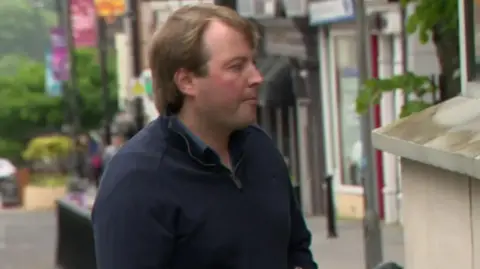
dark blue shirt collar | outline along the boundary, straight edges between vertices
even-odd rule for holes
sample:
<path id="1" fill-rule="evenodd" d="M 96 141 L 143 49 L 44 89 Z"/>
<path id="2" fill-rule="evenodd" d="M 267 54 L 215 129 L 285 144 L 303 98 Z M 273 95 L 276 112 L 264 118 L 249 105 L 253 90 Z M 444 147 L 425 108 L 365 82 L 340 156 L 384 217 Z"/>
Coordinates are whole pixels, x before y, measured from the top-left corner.
<path id="1" fill-rule="evenodd" d="M 204 153 L 208 150 L 214 151 L 196 135 L 192 132 L 175 116 L 171 119 L 175 121 L 178 128 L 180 128 L 184 135 L 186 135 L 194 142 L 194 146 L 198 147 L 199 150 Z"/>
<path id="2" fill-rule="evenodd" d="M 172 115 L 168 117 L 169 119 L 169 128 L 179 135 L 183 137 L 186 146 L 186 150 L 197 159 L 201 159 L 203 164 L 221 164 L 221 159 L 217 153 L 204 142 L 196 135 L 185 126 L 175 115 Z M 230 136 L 229 147 L 233 166 L 242 157 L 243 153 L 243 148 L 246 138 L 248 135 L 248 131 L 244 130 L 237 130 Z"/>

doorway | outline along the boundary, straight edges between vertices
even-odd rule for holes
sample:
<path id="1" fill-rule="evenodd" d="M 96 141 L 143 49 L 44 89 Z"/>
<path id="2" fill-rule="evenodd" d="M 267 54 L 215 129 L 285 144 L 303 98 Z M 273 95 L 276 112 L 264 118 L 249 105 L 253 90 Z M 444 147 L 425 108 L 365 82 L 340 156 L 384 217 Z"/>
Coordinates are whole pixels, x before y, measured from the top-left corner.
<path id="1" fill-rule="evenodd" d="M 357 41 L 356 32 L 352 29 L 331 30 L 327 39 L 328 68 L 329 98 L 325 101 L 330 103 L 330 119 L 325 120 L 330 124 L 332 143 L 331 151 L 327 156 L 332 167 L 335 185 L 337 209 L 340 215 L 362 218 L 364 213 L 362 181 L 360 175 L 360 168 L 363 164 L 360 118 L 355 109 L 358 88 Z M 380 203 L 379 205 L 380 213 L 383 217 L 383 185 L 382 160 L 381 155 L 377 153 L 378 178 Z M 378 53 L 376 37 L 372 37 L 371 43 L 372 53 L 372 76 L 376 78 L 378 69 L 377 64 Z M 375 128 L 380 125 L 380 109 L 376 107 L 374 112 Z"/>

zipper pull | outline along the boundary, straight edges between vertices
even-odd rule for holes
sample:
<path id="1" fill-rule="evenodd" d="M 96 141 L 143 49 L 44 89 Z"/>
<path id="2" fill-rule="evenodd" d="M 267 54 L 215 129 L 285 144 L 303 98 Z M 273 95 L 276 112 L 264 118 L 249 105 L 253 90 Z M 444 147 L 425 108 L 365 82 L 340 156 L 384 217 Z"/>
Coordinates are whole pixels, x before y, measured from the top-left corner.
<path id="1" fill-rule="evenodd" d="M 241 182 L 235 175 L 235 174 L 232 173 L 231 176 L 232 179 L 237 188 L 241 190 L 243 189 L 243 186 Z"/>

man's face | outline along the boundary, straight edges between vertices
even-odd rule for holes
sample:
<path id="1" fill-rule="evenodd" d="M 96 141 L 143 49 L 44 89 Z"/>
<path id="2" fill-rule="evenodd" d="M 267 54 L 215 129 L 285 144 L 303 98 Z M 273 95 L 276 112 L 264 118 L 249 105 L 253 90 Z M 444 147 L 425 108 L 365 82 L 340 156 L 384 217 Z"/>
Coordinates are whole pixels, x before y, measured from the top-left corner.
<path id="1" fill-rule="evenodd" d="M 81 145 L 87 145 L 89 141 L 87 140 L 89 140 L 88 136 L 87 136 L 83 134 L 79 137 L 79 141 Z"/>
<path id="2" fill-rule="evenodd" d="M 124 140 L 122 136 L 120 135 L 114 135 L 112 138 L 112 144 L 115 146 L 119 146 L 123 144 Z"/>
<path id="3" fill-rule="evenodd" d="M 192 81 L 194 95 L 192 99 L 196 111 L 200 112 L 208 121 L 212 120 L 215 124 L 219 124 L 231 129 L 238 129 L 243 128 L 256 121 L 256 114 L 258 91 L 258 87 L 264 80 L 255 65 L 254 60 L 254 52 L 250 47 L 244 36 L 239 32 L 217 21 L 213 21 L 204 33 L 204 45 L 206 50 L 209 55 L 209 60 L 207 63 L 208 75 L 204 77 L 195 77 Z"/>

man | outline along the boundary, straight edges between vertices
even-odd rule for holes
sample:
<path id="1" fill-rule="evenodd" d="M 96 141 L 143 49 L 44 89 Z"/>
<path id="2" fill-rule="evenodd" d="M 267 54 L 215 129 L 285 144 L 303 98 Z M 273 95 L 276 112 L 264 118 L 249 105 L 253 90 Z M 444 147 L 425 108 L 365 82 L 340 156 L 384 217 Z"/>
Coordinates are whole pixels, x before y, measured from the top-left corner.
<path id="1" fill-rule="evenodd" d="M 98 269 L 291 269 L 295 268 L 316 269 L 309 247 L 311 238 L 303 217 L 294 199 L 287 169 L 282 157 L 268 136 L 254 124 L 256 120 L 257 88 L 263 81 L 254 63 L 258 34 L 250 23 L 228 8 L 211 5 L 185 6 L 174 12 L 153 37 L 150 59 L 157 109 L 163 114 L 126 143 L 112 159 L 103 179 L 93 211 L 93 222 Z"/>

